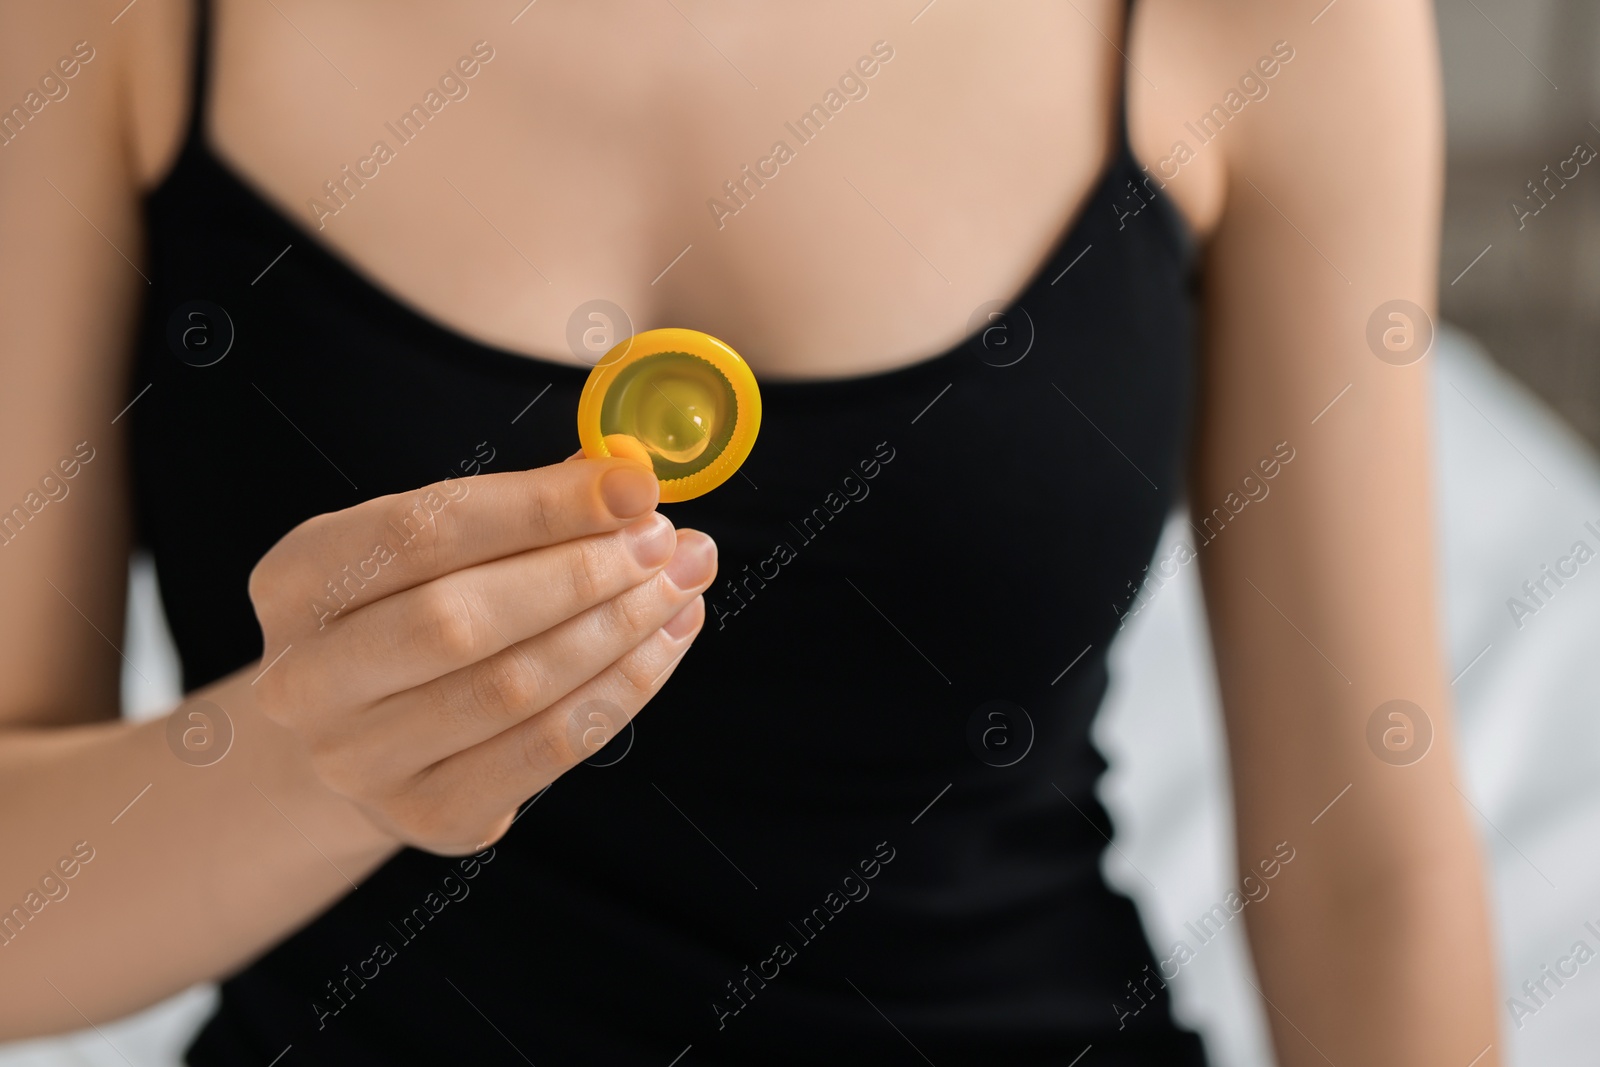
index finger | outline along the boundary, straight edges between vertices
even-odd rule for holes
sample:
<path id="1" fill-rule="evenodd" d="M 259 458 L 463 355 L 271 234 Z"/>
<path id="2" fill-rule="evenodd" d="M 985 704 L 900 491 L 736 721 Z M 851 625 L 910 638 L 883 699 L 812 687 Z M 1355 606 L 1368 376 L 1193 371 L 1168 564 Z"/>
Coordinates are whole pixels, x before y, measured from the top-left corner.
<path id="1" fill-rule="evenodd" d="M 249 582 L 255 603 L 284 599 L 297 604 L 308 594 L 335 615 L 461 569 L 533 549 L 623 528 L 654 509 L 659 499 L 659 483 L 650 467 L 627 458 L 575 459 L 531 470 L 485 474 L 440 482 L 412 491 L 375 498 L 338 512 L 316 516 L 295 529 L 259 563 Z M 286 583 L 310 588 L 283 589 Z"/>

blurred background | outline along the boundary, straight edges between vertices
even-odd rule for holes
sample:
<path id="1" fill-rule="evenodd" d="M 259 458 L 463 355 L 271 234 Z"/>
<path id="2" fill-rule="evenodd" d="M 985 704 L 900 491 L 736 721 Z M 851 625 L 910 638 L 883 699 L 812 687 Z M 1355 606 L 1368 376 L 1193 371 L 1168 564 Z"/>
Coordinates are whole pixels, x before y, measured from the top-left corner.
<path id="1" fill-rule="evenodd" d="M 1600 4 L 1592 0 L 1443 0 L 1437 5 L 1448 113 L 1448 172 L 1439 286 L 1442 323 L 1433 353 L 1439 566 L 1462 752 L 1458 788 L 1469 805 L 1490 863 L 1500 977 L 1503 1063 L 1536 1067 L 1595 1063 L 1600 1026 L 1600 962 L 1533 999 L 1522 988 L 1582 941 L 1599 955 L 1600 872 L 1600 576 L 1574 579 L 1519 629 L 1505 606 L 1523 582 L 1581 538 L 1600 546 L 1582 524 L 1600 521 L 1600 158 L 1574 177 L 1542 185 L 1583 144 L 1600 153 Z M 1117 849 L 1106 852 L 1106 877 L 1138 902 L 1158 957 L 1235 884 L 1225 760 L 1196 569 L 1184 568 L 1131 624 L 1113 653 L 1114 687 L 1095 734 L 1112 765 L 1101 790 L 1117 824 Z M 1270 1067 L 1273 1063 L 1241 926 L 1235 923 L 1203 947 L 1169 987 L 1179 1019 L 1203 1032 L 1217 1067 Z M 149 1011 L 72 1035 L 0 1048 L 0 1067 L 172 1067 L 215 996 L 211 987 L 198 987 Z M 130 715 L 158 713 L 177 700 L 175 664 L 148 566 L 136 560 L 130 609 L 125 705 Z M 1187 536 L 1176 519 L 1163 537 L 1159 555 Z M 1314 843 L 1317 827 L 1307 823 L 1290 844 Z"/>
<path id="2" fill-rule="evenodd" d="M 1442 317 L 1466 329 L 1483 343 L 1496 362 L 1534 390 L 1593 445 L 1600 445 L 1600 238 L 1600 186 L 1594 166 L 1582 166 L 1579 177 L 1567 183 L 1536 216 L 1524 218 L 1521 230 L 1507 200 L 1518 198 L 1537 206 L 1526 186 L 1571 157 L 1581 141 L 1600 151 L 1600 5 L 1588 0 L 1444 0 L 1436 5 L 1444 65 L 1448 130 L 1448 169 L 1440 284 Z M 1459 281 L 1452 282 L 1486 247 L 1490 249 Z"/>

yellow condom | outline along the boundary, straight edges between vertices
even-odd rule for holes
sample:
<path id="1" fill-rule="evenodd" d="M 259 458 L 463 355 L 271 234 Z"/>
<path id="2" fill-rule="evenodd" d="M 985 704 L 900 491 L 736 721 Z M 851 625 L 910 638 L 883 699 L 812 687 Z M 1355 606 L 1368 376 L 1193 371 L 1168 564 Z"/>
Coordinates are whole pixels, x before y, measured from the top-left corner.
<path id="1" fill-rule="evenodd" d="M 619 343 L 593 368 L 580 397 L 577 426 L 583 451 L 588 458 L 624 456 L 649 463 L 661 482 L 660 501 L 677 502 L 703 495 L 730 478 L 752 451 L 762 411 L 758 387 L 749 366 L 725 343 L 704 333 L 688 329 L 666 328 L 642 332 Z"/>

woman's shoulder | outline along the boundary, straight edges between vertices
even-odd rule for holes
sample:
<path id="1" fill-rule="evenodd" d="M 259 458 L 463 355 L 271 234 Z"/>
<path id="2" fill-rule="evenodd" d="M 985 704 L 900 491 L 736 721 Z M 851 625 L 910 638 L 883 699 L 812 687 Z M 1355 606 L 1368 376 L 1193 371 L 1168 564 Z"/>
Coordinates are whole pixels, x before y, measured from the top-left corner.
<path id="1" fill-rule="evenodd" d="M 0 675 L 8 679 L 0 721 L 55 726 L 115 715 L 121 663 L 96 629 L 123 618 L 129 523 L 125 494 L 118 486 L 127 465 L 119 413 L 129 403 L 127 360 L 130 331 L 148 281 L 140 264 L 139 180 L 160 165 L 161 93 L 168 95 L 165 144 L 174 147 L 181 127 L 181 58 L 187 16 L 178 0 L 98 1 L 79 4 L 0 4 L 0 235 L 0 384 L 8 414 L 0 422 L 0 485 L 41 487 L 5 500 L 11 519 L 6 567 L 0 568 L 0 601 L 12 609 L 10 621 L 0 621 Z M 62 474 L 99 455 L 64 507 Z M 163 39 L 178 43 L 177 51 L 162 52 Z"/>
<path id="2" fill-rule="evenodd" d="M 13 73 L 0 104 L 6 112 L 0 146 L 33 158 L 22 170 L 97 167 L 110 179 L 144 190 L 156 184 L 179 152 L 188 115 L 196 5 L 188 0 L 97 0 L 81 4 L 0 5 L 0 68 Z"/>
<path id="3" fill-rule="evenodd" d="M 1137 157 L 1161 181 L 1199 234 L 1211 235 L 1220 222 L 1232 174 L 1278 173 L 1306 187 L 1343 183 L 1348 168 L 1361 166 L 1359 147 L 1384 137 L 1384 127 L 1405 124 L 1420 138 L 1431 121 L 1438 77 L 1431 5 L 1425 0 L 1316 0 L 1288 5 L 1268 0 L 1139 0 L 1128 35 L 1129 136 Z"/>

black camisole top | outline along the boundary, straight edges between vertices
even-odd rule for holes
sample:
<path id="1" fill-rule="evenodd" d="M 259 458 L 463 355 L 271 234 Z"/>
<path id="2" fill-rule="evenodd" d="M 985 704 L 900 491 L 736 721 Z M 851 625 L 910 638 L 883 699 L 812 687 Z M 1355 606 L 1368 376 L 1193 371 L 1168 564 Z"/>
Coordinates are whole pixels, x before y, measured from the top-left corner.
<path id="1" fill-rule="evenodd" d="M 509 833 L 472 860 L 403 850 L 330 908 L 223 983 L 219 1007 L 187 1052 L 191 1065 L 540 1064 L 769 1065 L 838 1063 L 1031 1065 L 1204 1064 L 1199 1038 L 1173 1023 L 1134 904 L 1103 881 L 1099 865 L 1113 828 L 1093 789 L 1106 764 L 1089 737 L 1107 683 L 1106 650 L 1176 498 L 1190 438 L 1192 246 L 1182 220 L 1133 159 L 1121 118 L 1118 150 L 1053 254 L 1002 317 L 951 350 L 906 368 L 844 379 L 763 382 L 764 426 L 742 476 L 665 514 L 716 538 L 721 562 L 704 629 L 672 678 L 627 731 L 525 805 Z M 187 690 L 214 681 L 264 653 L 245 582 L 258 558 L 302 519 L 454 475 L 559 463 L 577 447 L 574 412 L 587 369 L 492 348 L 444 328 L 376 285 L 280 213 L 205 145 L 206 19 L 201 17 L 190 130 L 174 169 L 146 200 L 151 284 L 128 395 L 138 539 L 153 555 Z M 196 323 L 232 345 L 210 366 L 180 336 Z"/>

